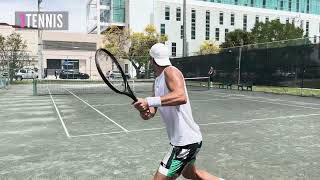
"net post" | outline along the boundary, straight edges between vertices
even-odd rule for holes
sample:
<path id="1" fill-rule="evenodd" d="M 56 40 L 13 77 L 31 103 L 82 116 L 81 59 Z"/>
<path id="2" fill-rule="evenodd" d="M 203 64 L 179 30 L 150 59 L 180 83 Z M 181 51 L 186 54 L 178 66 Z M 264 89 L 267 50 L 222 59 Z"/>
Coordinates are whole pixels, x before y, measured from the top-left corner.
<path id="1" fill-rule="evenodd" d="M 210 76 L 208 76 L 208 88 L 209 90 L 211 85 L 210 82 Z"/>
<path id="2" fill-rule="evenodd" d="M 33 96 L 37 96 L 37 79 L 35 78 L 33 78 Z"/>

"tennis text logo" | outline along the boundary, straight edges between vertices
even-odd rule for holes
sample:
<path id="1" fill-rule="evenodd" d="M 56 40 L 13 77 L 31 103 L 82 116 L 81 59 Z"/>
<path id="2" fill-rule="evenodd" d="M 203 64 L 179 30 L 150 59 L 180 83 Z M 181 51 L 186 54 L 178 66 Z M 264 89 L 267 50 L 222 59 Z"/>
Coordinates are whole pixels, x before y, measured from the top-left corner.
<path id="1" fill-rule="evenodd" d="M 37 11 L 21 12 L 20 10 L 19 12 L 15 12 L 15 23 L 22 28 L 38 28 L 46 30 L 68 30 L 68 12 L 64 11 L 52 11 L 40 12 L 39 15 Z"/>

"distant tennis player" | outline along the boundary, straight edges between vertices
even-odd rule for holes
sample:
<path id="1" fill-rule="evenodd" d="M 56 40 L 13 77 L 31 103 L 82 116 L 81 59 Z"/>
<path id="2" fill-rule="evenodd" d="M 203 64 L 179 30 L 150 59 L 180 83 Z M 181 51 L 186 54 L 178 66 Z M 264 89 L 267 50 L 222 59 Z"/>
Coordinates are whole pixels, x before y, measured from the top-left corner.
<path id="1" fill-rule="evenodd" d="M 202 145 L 202 137 L 199 126 L 195 122 L 193 118 L 190 104 L 187 92 L 183 75 L 178 69 L 172 66 L 169 57 L 169 52 L 167 48 L 164 44 L 158 43 L 151 47 L 149 52 L 151 57 L 150 60 L 154 70 L 156 77 L 154 85 L 154 97 L 149 97 L 145 99 L 139 98 L 137 102 L 133 104 L 135 108 L 140 111 L 140 116 L 145 120 L 152 118 L 159 109 L 162 118 L 166 126 L 167 133 L 171 144 L 169 151 L 160 164 L 158 171 L 154 175 L 153 180 L 174 180 L 181 174 L 188 179 L 200 180 L 204 179 L 209 180 L 221 180 L 221 179 L 208 173 L 208 172 L 197 169 L 194 164 L 198 153 Z"/>
<path id="2" fill-rule="evenodd" d="M 211 66 L 208 72 L 208 73 L 210 80 L 210 87 L 213 87 L 214 76 L 216 75 L 216 69 L 215 71 L 214 67 Z"/>

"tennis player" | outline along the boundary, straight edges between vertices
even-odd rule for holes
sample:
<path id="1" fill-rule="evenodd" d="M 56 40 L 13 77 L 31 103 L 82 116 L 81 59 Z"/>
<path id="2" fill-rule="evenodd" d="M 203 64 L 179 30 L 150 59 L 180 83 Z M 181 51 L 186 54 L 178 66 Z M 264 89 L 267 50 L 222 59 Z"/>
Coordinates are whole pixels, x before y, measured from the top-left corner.
<path id="1" fill-rule="evenodd" d="M 138 98 L 138 101 L 134 105 L 135 108 L 140 111 L 140 116 L 145 120 L 153 118 L 158 109 L 166 126 L 167 133 L 170 141 L 170 148 L 167 154 L 161 162 L 159 167 L 152 180 L 173 180 L 182 174 L 185 178 L 189 179 L 200 180 L 204 179 L 209 180 L 221 180 L 221 179 L 208 173 L 208 172 L 197 169 L 194 164 L 198 153 L 202 145 L 202 136 L 199 127 L 195 122 L 193 118 L 190 104 L 187 92 L 183 75 L 178 69 L 172 66 L 169 57 L 169 52 L 167 48 L 164 44 L 158 43 L 151 47 L 149 53 L 151 57 L 150 60 L 154 70 L 156 78 L 154 84 L 154 97 Z"/>

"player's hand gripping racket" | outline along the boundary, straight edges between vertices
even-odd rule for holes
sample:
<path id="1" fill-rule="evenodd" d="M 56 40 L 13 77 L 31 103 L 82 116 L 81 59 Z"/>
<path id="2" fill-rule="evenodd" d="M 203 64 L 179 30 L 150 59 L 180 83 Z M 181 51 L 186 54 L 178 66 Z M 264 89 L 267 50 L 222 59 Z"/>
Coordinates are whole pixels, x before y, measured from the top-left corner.
<path id="1" fill-rule="evenodd" d="M 115 92 L 121 94 L 127 95 L 129 97 L 136 103 L 137 99 L 130 87 L 125 74 L 116 58 L 108 51 L 104 49 L 101 48 L 96 51 L 95 58 L 96 66 L 99 73 L 104 82 Z M 113 75 L 109 69 L 111 68 L 109 67 L 113 67 L 112 73 L 113 72 L 120 73 L 122 77 L 122 78 L 115 79 L 117 78 Z"/>

